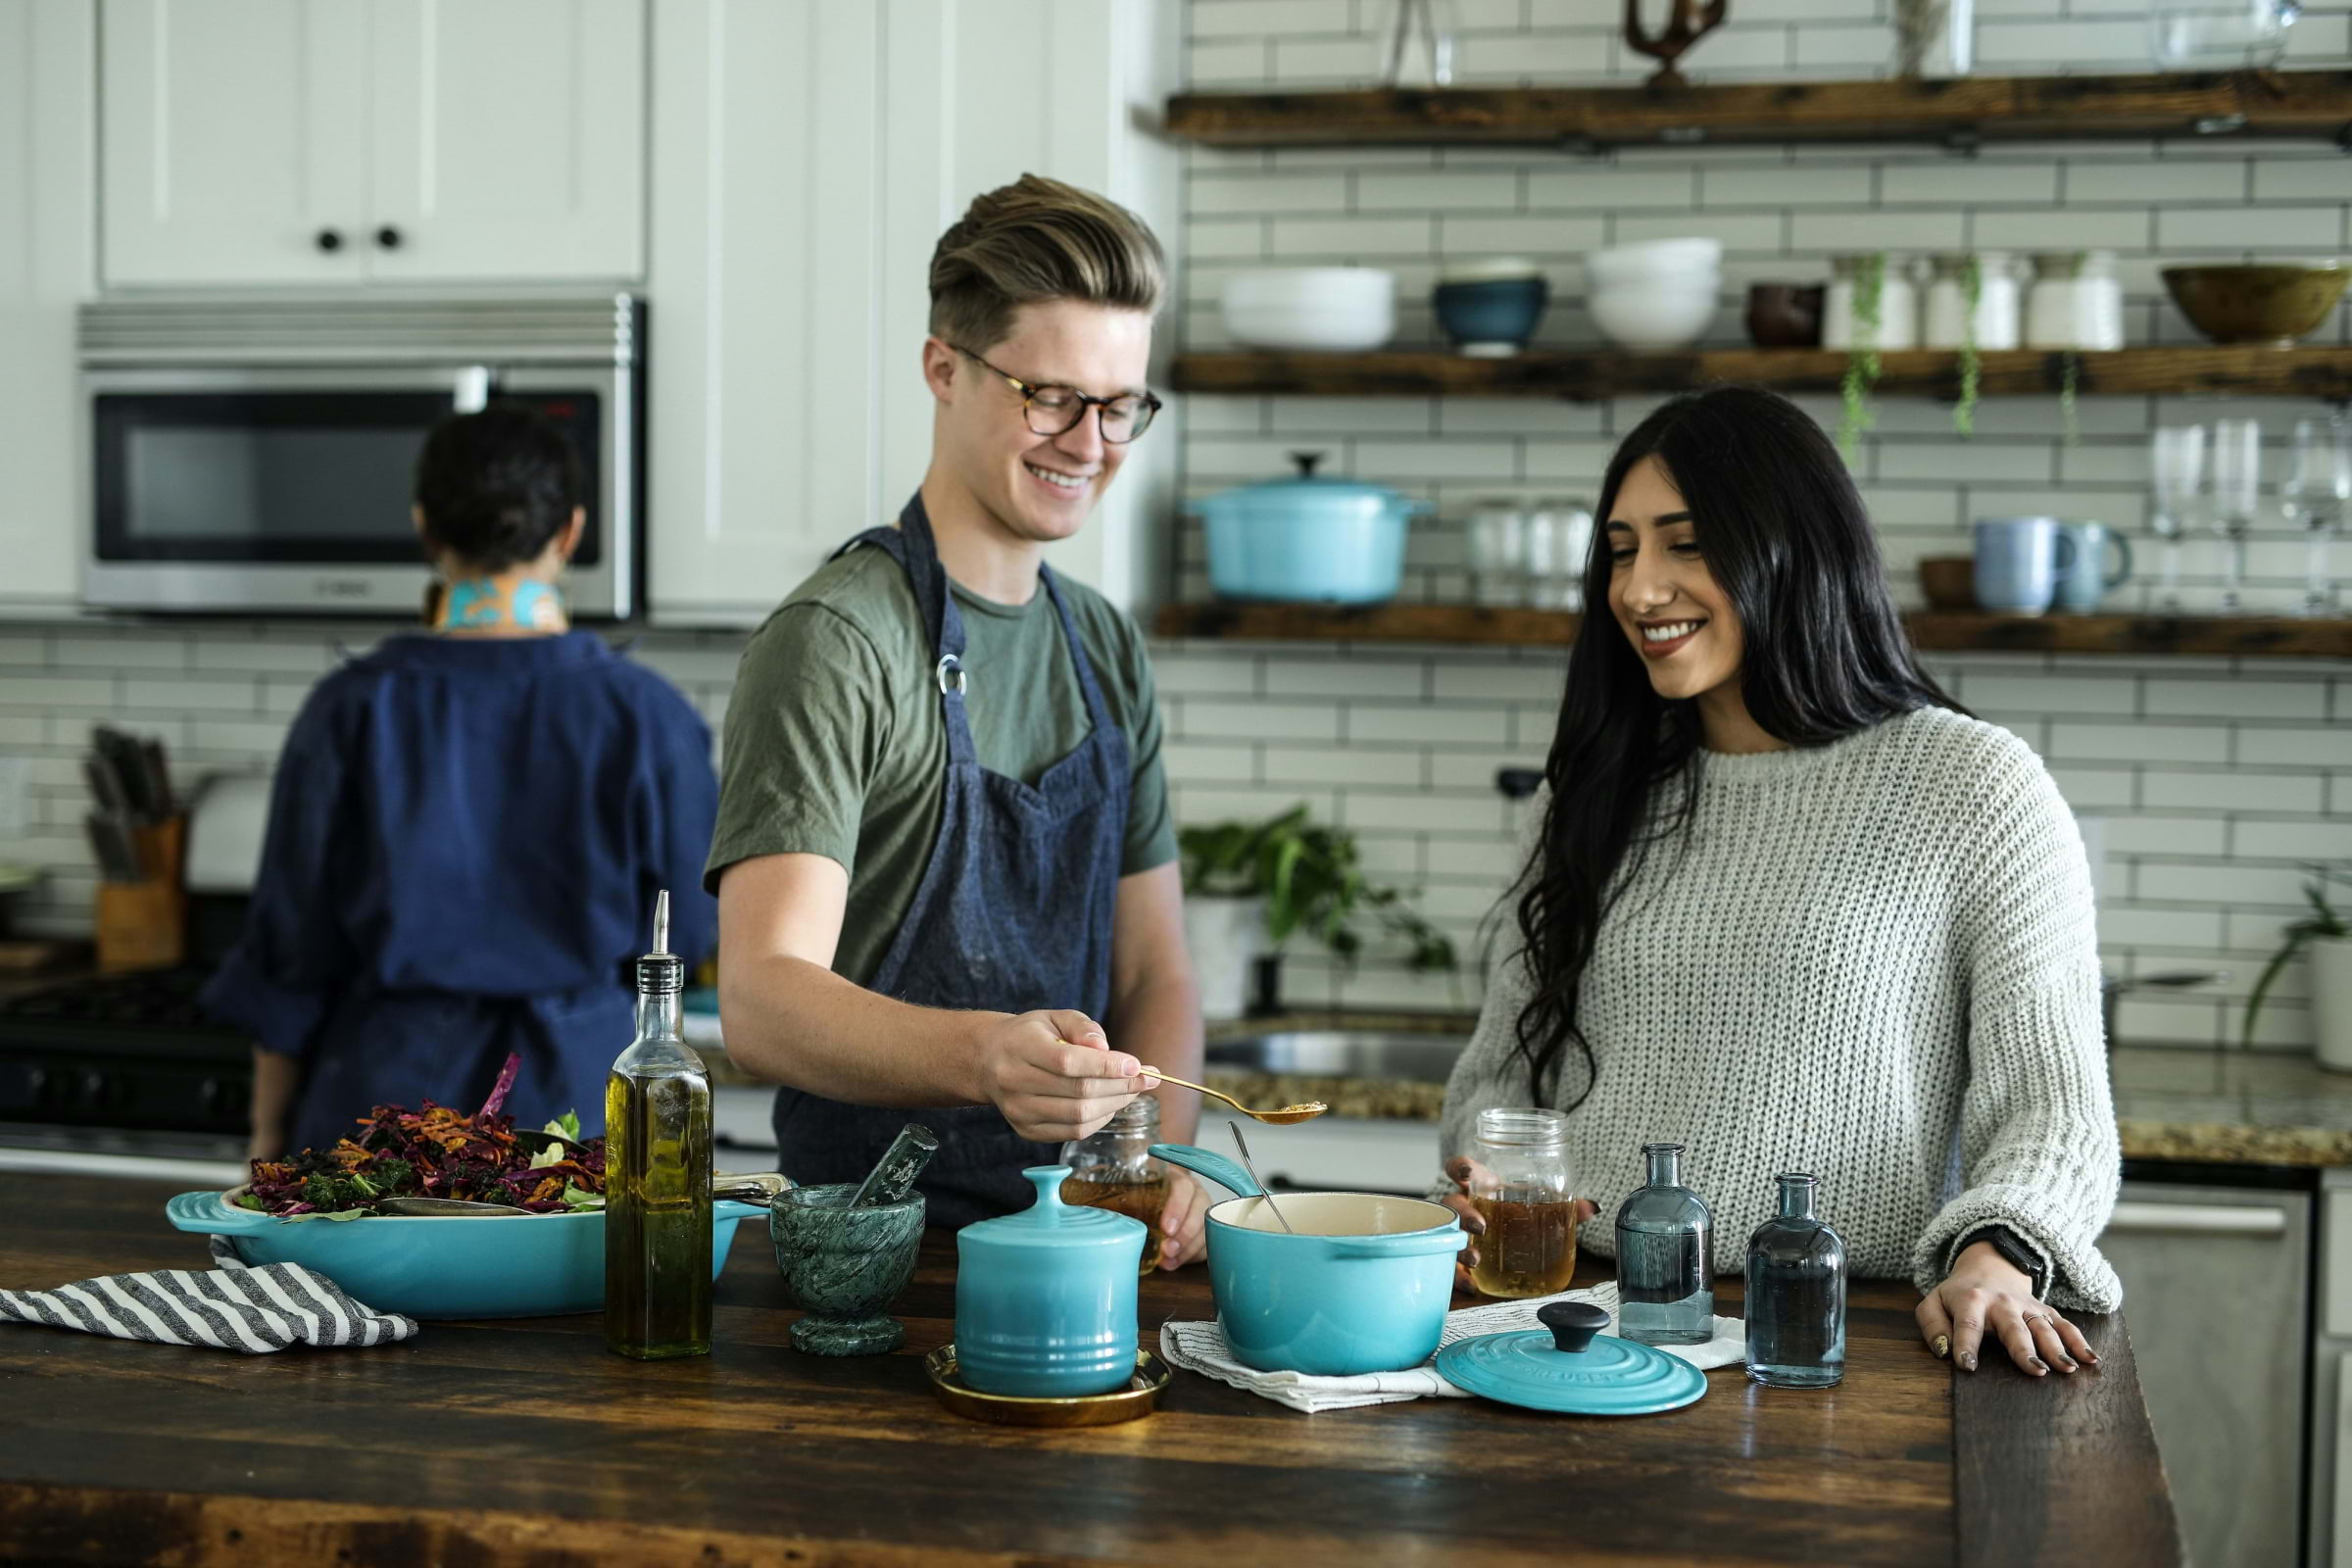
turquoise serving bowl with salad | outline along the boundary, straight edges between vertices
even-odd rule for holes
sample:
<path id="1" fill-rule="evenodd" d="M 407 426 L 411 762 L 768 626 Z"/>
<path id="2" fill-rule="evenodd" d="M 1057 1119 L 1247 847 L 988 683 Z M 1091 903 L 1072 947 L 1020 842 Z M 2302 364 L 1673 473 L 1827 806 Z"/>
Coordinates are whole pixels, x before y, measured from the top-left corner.
<path id="1" fill-rule="evenodd" d="M 169 1200 L 166 1216 L 178 1231 L 225 1236 L 239 1259 L 252 1266 L 288 1262 L 315 1269 L 369 1308 L 426 1319 L 512 1318 L 600 1311 L 605 1291 L 605 1214 L 596 1210 L 508 1216 L 423 1217 L 373 1215 L 342 1222 L 315 1215 L 280 1218 L 236 1205 L 239 1190 L 189 1192 Z M 714 1279 L 723 1267 L 739 1221 L 764 1212 L 749 1203 L 722 1199 L 713 1204 L 712 1250 Z"/>

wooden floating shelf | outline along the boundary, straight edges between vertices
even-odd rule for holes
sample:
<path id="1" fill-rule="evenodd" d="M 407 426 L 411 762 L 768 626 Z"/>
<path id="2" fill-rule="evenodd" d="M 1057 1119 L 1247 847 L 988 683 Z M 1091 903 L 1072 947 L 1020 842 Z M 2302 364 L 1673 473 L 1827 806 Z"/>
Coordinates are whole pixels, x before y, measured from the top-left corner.
<path id="1" fill-rule="evenodd" d="M 1849 360 L 1842 350 L 1724 350 L 1642 356 L 1613 351 L 1571 352 L 1534 351 L 1510 359 L 1479 359 L 1432 349 L 1347 354 L 1241 351 L 1185 354 L 1174 361 L 1174 386 L 1192 393 L 1395 397 L 1545 398 L 1588 403 L 1618 395 L 1681 391 L 1725 382 L 1746 382 L 1789 392 L 1836 392 Z M 2080 354 L 2028 350 L 1987 352 L 1980 355 L 1980 392 L 1985 396 L 2057 394 L 2064 386 L 2068 359 L 2075 361 L 2079 395 L 2219 393 L 2352 401 L 2352 347 L 2231 345 L 2141 348 Z M 1875 393 L 1955 399 L 1959 391 L 1958 355 L 1947 350 L 1885 352 Z"/>
<path id="2" fill-rule="evenodd" d="M 1926 612 L 1904 617 L 1913 642 L 1920 650 L 2254 657 L 2352 658 L 2352 620 L 2275 617 L 2165 617 L 2118 614 L 2023 616 Z M 1459 645 L 1566 646 L 1576 635 L 1582 616 L 1567 612 L 1441 604 L 1393 604 L 1354 610 L 1301 605 L 1221 603 L 1164 606 L 1153 618 L 1160 636 L 1270 641 L 1335 641 Z"/>
<path id="3" fill-rule="evenodd" d="M 2334 139 L 2352 149 L 2352 71 L 2299 71 L 2167 74 L 1968 77 L 1945 81 L 1886 80 L 1653 86 L 1473 88 L 1185 94 L 1167 100 L 1165 123 L 1170 134 L 1213 145 L 1244 147 L 1367 144 L 1565 144 L 1581 150 L 1622 145 L 1776 141 L 1937 140 L 1966 147 L 1981 141 L 2051 137 L 2124 139 L 2175 134 Z"/>

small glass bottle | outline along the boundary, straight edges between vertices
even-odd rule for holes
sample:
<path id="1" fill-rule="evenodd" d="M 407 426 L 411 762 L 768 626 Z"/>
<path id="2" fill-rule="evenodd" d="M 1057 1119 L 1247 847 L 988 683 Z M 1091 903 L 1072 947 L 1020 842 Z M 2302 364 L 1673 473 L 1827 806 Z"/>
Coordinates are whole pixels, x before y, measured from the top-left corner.
<path id="1" fill-rule="evenodd" d="M 1813 1213 L 1816 1176 L 1793 1173 L 1779 1175 L 1779 1213 L 1752 1233 L 1745 1265 L 1746 1369 L 1749 1380 L 1774 1387 L 1828 1388 L 1841 1381 L 1845 1348 L 1846 1263 L 1844 1243 L 1838 1233 Z"/>
<path id="2" fill-rule="evenodd" d="M 1661 1143 L 1642 1146 L 1647 1164 L 1647 1184 L 1626 1197 L 1614 1220 L 1620 1333 L 1624 1338 L 1651 1345 L 1700 1345 L 1713 1338 L 1712 1215 L 1705 1201 L 1680 1183 L 1679 1160 L 1684 1145 Z"/>
<path id="3" fill-rule="evenodd" d="M 705 1064 L 682 1039 L 679 1008 L 685 966 L 667 951 L 668 894 L 662 891 L 657 901 L 654 949 L 637 961 L 638 1038 L 614 1062 L 607 1086 L 606 1333 L 609 1349 L 639 1360 L 709 1353 L 710 1346 L 712 1271 L 712 1101 Z"/>
<path id="4" fill-rule="evenodd" d="M 1059 1161 L 1072 1169 L 1059 1188 L 1060 1201 L 1126 1214 L 1149 1228 L 1138 1275 L 1149 1276 L 1159 1263 L 1163 1235 L 1159 1221 L 1170 1192 L 1169 1167 L 1150 1153 L 1151 1145 L 1160 1141 L 1160 1107 L 1156 1095 L 1141 1095 L 1119 1110 L 1102 1128 L 1086 1139 L 1063 1144 Z"/>
<path id="5" fill-rule="evenodd" d="M 1897 47 L 1895 66 L 1897 75 L 1910 78 L 1947 79 L 1969 75 L 1972 69 L 1975 36 L 1974 0 L 1895 0 L 1894 17 Z"/>
<path id="6" fill-rule="evenodd" d="M 1576 1264 L 1575 1197 L 1563 1151 L 1566 1115 L 1547 1109 L 1491 1108 L 1480 1111 L 1471 1154 L 1477 1164 L 1469 1195 L 1486 1227 L 1474 1243 L 1480 1257 L 1471 1272 L 1474 1285 L 1483 1295 L 1509 1299 L 1549 1296 L 1568 1289 Z"/>

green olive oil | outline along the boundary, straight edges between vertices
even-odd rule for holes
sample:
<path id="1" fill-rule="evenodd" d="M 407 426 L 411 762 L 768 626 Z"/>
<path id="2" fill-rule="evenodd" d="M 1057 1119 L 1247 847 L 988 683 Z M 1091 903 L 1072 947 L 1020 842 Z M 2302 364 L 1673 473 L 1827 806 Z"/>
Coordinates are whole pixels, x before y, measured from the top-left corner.
<path id="1" fill-rule="evenodd" d="M 710 1084 L 703 1061 L 683 1041 L 679 1015 L 684 964 L 667 951 L 668 894 L 658 899 L 654 951 L 638 959 L 638 1037 L 613 1064 L 607 1087 L 606 1329 L 609 1349 L 627 1357 L 653 1359 L 709 1353 L 711 1322 L 712 1121 Z"/>

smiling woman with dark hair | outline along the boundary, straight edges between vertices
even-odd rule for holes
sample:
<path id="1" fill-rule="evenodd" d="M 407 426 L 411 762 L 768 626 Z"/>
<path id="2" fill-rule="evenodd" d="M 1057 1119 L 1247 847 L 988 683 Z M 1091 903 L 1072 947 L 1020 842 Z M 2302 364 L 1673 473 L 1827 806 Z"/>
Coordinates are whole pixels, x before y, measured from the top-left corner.
<path id="1" fill-rule="evenodd" d="M 1812 419 L 1776 394 L 1734 386 L 1670 401 L 1626 437 L 1607 470 L 1579 636 L 1513 901 L 1517 931 L 1497 943 L 1481 1022 L 1449 1084 L 1442 1141 L 1455 1184 L 1479 1110 L 1531 1103 L 1566 1109 L 1571 1170 L 1603 1210 L 1642 1183 L 1641 1144 L 1676 1140 L 1716 1211 L 1714 1269 L 1737 1273 L 1781 1171 L 1812 1170 L 1857 1274 L 1914 1277 L 1923 1336 L 1972 1371 L 1981 1340 L 1996 1338 L 2030 1373 L 2091 1359 L 2079 1332 L 2047 1303 L 2112 1310 L 2121 1288 L 2094 1245 L 2114 1200 L 2121 1167 L 2103 1052 L 2088 865 L 2072 817 L 2036 756 L 2014 735 L 1970 717 L 1918 667 L 1891 601 L 1867 513 L 1836 451 Z M 1608 1250 L 1609 1227 L 1593 1225 L 1587 1241 Z"/>

